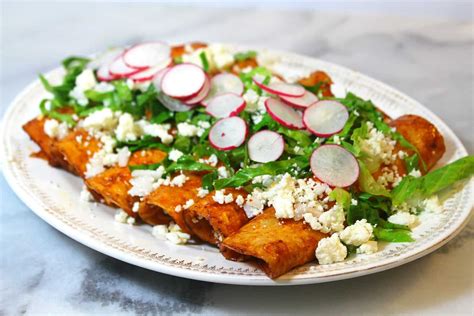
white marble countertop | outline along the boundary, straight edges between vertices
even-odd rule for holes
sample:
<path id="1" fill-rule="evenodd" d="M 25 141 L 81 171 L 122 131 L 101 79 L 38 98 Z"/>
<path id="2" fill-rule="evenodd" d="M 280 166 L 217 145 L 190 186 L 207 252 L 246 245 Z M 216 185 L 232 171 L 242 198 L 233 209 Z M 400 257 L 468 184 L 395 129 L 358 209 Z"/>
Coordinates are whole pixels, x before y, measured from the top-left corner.
<path id="1" fill-rule="evenodd" d="M 474 64 L 474 23 L 381 16 L 323 14 L 306 10 L 275 11 L 267 9 L 249 10 L 173 7 L 150 4 L 133 5 L 125 3 L 105 4 L 36 4 L 31 3 L 3 4 L 2 20 L 1 83 L 1 114 L 15 95 L 39 73 L 55 67 L 62 58 L 71 54 L 86 54 L 104 49 L 108 46 L 121 45 L 152 39 L 175 41 L 195 40 L 233 42 L 293 51 L 338 63 L 377 78 L 417 99 L 445 120 L 473 154 Z M 326 284 L 294 287 L 248 287 L 213 284 L 182 279 L 144 270 L 102 255 L 66 237 L 33 214 L 14 194 L 0 176 L 0 315 L 33 314 L 111 313 L 116 314 L 291 314 L 355 314 L 472 315 L 474 311 L 473 241 L 474 219 L 457 237 L 435 253 L 401 267 L 369 276 Z"/>

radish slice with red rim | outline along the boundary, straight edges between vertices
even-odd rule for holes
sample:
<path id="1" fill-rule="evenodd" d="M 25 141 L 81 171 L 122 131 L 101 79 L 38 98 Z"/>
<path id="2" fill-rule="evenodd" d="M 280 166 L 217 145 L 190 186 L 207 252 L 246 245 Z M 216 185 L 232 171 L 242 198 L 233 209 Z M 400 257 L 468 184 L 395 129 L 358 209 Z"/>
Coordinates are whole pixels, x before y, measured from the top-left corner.
<path id="1" fill-rule="evenodd" d="M 155 66 L 155 65 L 160 64 L 169 58 L 170 58 L 170 46 L 164 43 L 158 42 L 150 42 L 136 45 L 130 48 L 124 53 L 123 57 L 124 63 L 128 66 L 132 68 L 142 69 Z"/>
<path id="2" fill-rule="evenodd" d="M 223 118 L 237 115 L 244 109 L 246 104 L 244 99 L 239 95 L 231 93 L 226 93 L 215 96 L 211 99 L 208 104 L 206 108 L 206 112 L 211 115 L 217 118 Z"/>
<path id="3" fill-rule="evenodd" d="M 193 107 L 194 106 L 185 104 L 179 100 L 172 98 L 161 92 L 160 91 L 157 95 L 157 99 L 161 102 L 161 104 L 171 111 L 178 112 L 184 112 L 188 111 L 193 108 Z"/>
<path id="4" fill-rule="evenodd" d="M 161 82 L 161 91 L 162 91 L 169 96 L 174 98 L 181 99 L 191 98 L 195 96 L 200 92 L 206 81 L 206 75 L 202 68 L 196 65 L 189 63 L 184 63 L 173 66 L 164 76 Z"/>
<path id="5" fill-rule="evenodd" d="M 281 96 L 294 97 L 300 97 L 304 95 L 306 90 L 302 86 L 294 84 L 290 84 L 283 82 L 275 82 L 268 84 L 264 84 L 260 78 L 255 77 L 253 80 L 259 87 L 269 93 L 274 94 Z"/>
<path id="6" fill-rule="evenodd" d="M 209 132 L 209 141 L 212 146 L 217 149 L 222 150 L 229 150 L 234 149 L 238 147 L 243 144 L 247 135 L 247 125 L 245 121 L 241 118 L 237 116 L 232 116 L 234 117 L 224 118 L 216 122 L 212 127 Z"/>
<path id="7" fill-rule="evenodd" d="M 104 64 L 100 66 L 97 71 L 97 76 L 98 80 L 103 81 L 111 81 L 115 79 L 116 77 L 111 75 L 110 73 L 109 64 Z"/>
<path id="8" fill-rule="evenodd" d="M 267 130 L 263 130 L 265 131 L 260 131 L 251 136 L 247 144 L 248 148 L 249 158 L 253 161 L 263 163 L 275 161 L 281 156 L 284 150 L 285 143 L 283 137 L 279 134 L 275 132 Z"/>
<path id="9" fill-rule="evenodd" d="M 97 55 L 91 62 L 87 64 L 87 68 L 92 69 L 98 69 L 102 66 L 106 65 L 110 65 L 117 57 L 123 54 L 124 50 L 125 49 L 119 48 L 112 48 L 102 53 Z"/>
<path id="10" fill-rule="evenodd" d="M 330 100 L 324 100 L 317 102 L 306 109 L 303 116 L 303 122 L 307 129 L 318 137 L 330 137 L 330 136 L 340 132 L 344 127 L 349 117 L 349 114 L 347 108 L 339 102 Z"/>
<path id="11" fill-rule="evenodd" d="M 189 99 L 183 100 L 183 104 L 184 103 L 188 105 L 194 105 L 199 103 L 206 98 L 209 93 L 211 85 L 210 80 L 206 75 L 206 81 L 203 87 L 199 93 L 196 96 Z"/>
<path id="12" fill-rule="evenodd" d="M 273 98 L 268 98 L 265 102 L 265 106 L 268 113 L 271 117 L 279 123 L 286 127 L 293 129 L 303 129 L 304 127 L 302 120 L 302 113 L 287 105 L 281 101 Z"/>
<path id="13" fill-rule="evenodd" d="M 167 71 L 169 71 L 170 67 L 168 67 L 159 71 L 154 75 L 153 79 L 153 83 L 157 92 L 161 92 L 161 82 L 163 78 Z"/>
<path id="14" fill-rule="evenodd" d="M 280 96 L 280 99 L 287 104 L 293 107 L 304 109 L 312 105 L 318 101 L 318 97 L 311 92 L 306 90 L 302 97 L 294 97 Z"/>
<path id="15" fill-rule="evenodd" d="M 349 151 L 338 145 L 332 144 L 322 145 L 313 152 L 310 159 L 310 163 L 311 169 L 315 177 L 333 187 L 347 187 L 356 182 L 359 176 L 360 169 L 357 160 Z"/>
<path id="16" fill-rule="evenodd" d="M 208 96 L 202 103 L 205 107 L 213 97 L 220 94 L 227 93 L 233 93 L 238 95 L 242 95 L 244 90 L 244 86 L 240 78 L 234 74 L 228 73 L 222 73 L 218 74 L 211 79 L 211 88 L 210 92 Z"/>
<path id="17" fill-rule="evenodd" d="M 126 65 L 123 59 L 123 55 L 122 55 L 118 57 L 110 64 L 109 69 L 110 75 L 116 78 L 116 79 L 120 78 L 124 78 L 134 74 L 140 72 L 140 69 L 132 68 Z"/>
<path id="18" fill-rule="evenodd" d="M 158 65 L 141 71 L 132 75 L 131 75 L 127 77 L 135 81 L 140 82 L 147 81 L 153 79 L 156 74 L 161 70 L 169 66 L 171 62 L 171 58 L 169 58 L 162 63 Z"/>

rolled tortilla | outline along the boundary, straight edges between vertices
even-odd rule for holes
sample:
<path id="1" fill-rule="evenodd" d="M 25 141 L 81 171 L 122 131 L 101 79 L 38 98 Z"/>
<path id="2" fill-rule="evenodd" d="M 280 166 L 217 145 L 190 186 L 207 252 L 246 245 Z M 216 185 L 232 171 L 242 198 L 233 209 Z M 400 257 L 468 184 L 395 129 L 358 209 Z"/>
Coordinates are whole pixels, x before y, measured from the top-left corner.
<path id="1" fill-rule="evenodd" d="M 217 245 L 225 238 L 235 233 L 244 225 L 249 221 L 242 207 L 238 205 L 235 201 L 240 194 L 244 199 L 247 194 L 244 190 L 240 190 L 229 188 L 225 190 L 225 194 L 232 194 L 234 201 L 230 203 L 220 204 L 213 199 L 215 191 L 210 193 L 198 201 L 188 209 L 183 211 L 183 215 L 184 221 L 189 229 L 200 239 L 209 243 Z"/>
<path id="2" fill-rule="evenodd" d="M 151 219 L 158 218 L 162 218 L 167 215 L 171 217 L 174 221 L 185 233 L 191 233 L 184 222 L 183 213 L 183 207 L 189 199 L 196 201 L 199 199 L 197 193 L 202 184 L 201 175 L 193 173 L 185 173 L 188 178 L 184 184 L 180 187 L 176 186 L 168 186 L 162 185 L 145 198 L 140 207 L 139 212 L 139 216 L 146 222 L 155 225 Z"/>
<path id="3" fill-rule="evenodd" d="M 139 214 L 133 211 L 133 206 L 135 202 L 139 202 L 139 198 L 131 196 L 127 193 L 131 188 L 130 180 L 131 178 L 131 170 L 127 167 L 120 167 L 116 166 L 110 168 L 99 174 L 91 178 L 85 179 L 86 186 L 97 201 L 103 202 L 110 206 L 117 207 L 125 211 L 130 216 L 135 217 Z M 155 149 L 143 150 L 134 152 L 131 156 L 128 163 L 129 166 L 151 164 L 158 163 L 166 157 L 166 153 Z M 164 217 L 156 218 L 154 220 L 155 225 L 169 222 L 169 217 L 165 216 Z"/>
<path id="4" fill-rule="evenodd" d="M 91 136 L 83 129 L 79 129 L 70 133 L 64 138 L 52 144 L 54 148 L 59 153 L 68 165 L 68 169 L 80 177 L 84 177 L 87 169 L 87 164 L 92 156 L 100 149 L 100 142 L 96 138 Z"/>
<path id="5" fill-rule="evenodd" d="M 419 163 L 421 173 L 425 173 L 433 167 L 441 158 L 444 154 L 446 150 L 443 137 L 437 128 L 431 123 L 425 119 L 419 116 L 409 114 L 411 115 L 404 115 L 394 120 L 390 124 L 390 126 L 395 127 L 398 133 L 399 133 L 409 142 L 417 148 L 428 169 L 424 170 L 421 160 Z M 396 149 L 405 151 L 410 155 L 414 154 L 414 152 L 405 148 L 398 144 Z"/>
<path id="6" fill-rule="evenodd" d="M 318 231 L 312 230 L 309 225 L 301 221 L 297 221 L 290 219 L 283 220 L 275 218 L 275 212 L 273 208 L 267 208 L 264 212 L 253 219 L 241 228 L 238 232 L 231 236 L 224 239 L 222 246 L 225 250 L 229 250 L 225 254 L 227 258 L 232 258 L 232 251 L 242 255 L 247 255 L 254 259 L 264 272 L 271 278 L 276 278 L 284 274 L 294 268 L 315 260 L 315 252 L 318 242 L 327 235 Z"/>

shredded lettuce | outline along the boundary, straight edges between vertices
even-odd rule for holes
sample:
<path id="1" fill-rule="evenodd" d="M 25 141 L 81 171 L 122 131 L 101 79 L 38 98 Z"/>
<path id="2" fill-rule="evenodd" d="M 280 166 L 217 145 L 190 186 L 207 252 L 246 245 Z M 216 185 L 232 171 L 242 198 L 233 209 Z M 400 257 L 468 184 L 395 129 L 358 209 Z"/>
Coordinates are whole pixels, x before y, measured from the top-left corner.
<path id="1" fill-rule="evenodd" d="M 344 210 L 348 210 L 350 208 L 351 202 L 351 194 L 345 190 L 341 188 L 335 188 L 334 190 L 330 192 L 329 197 L 334 200 L 343 207 Z"/>
<path id="2" fill-rule="evenodd" d="M 467 156 L 431 172 L 421 177 L 417 178 L 410 176 L 405 177 L 392 191 L 392 201 L 394 205 L 398 205 L 409 200 L 424 199 L 444 189 L 458 181 L 469 178 L 474 175 L 474 156 Z"/>
<path id="3" fill-rule="evenodd" d="M 366 166 L 365 163 L 360 160 L 359 161 L 360 173 L 358 181 L 359 186 L 362 191 L 375 195 L 390 197 L 390 192 L 383 186 L 376 181 Z"/>

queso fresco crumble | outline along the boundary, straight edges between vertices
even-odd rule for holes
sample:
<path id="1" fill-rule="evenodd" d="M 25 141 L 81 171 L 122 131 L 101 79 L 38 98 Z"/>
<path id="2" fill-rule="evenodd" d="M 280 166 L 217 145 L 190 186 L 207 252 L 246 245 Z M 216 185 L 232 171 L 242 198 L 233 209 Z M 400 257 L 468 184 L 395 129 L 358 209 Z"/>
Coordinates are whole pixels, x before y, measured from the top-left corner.
<path id="1" fill-rule="evenodd" d="M 100 147 L 88 160 L 84 177 L 89 180 L 113 166 L 127 167 L 131 170 L 129 197 L 136 199 L 131 210 L 138 214 L 141 201 L 162 186 L 181 188 L 189 181 L 189 171 L 205 174 L 202 187 L 195 190 L 196 198 L 191 198 L 174 209 L 177 214 L 191 208 L 201 199 L 209 197 L 219 205 L 234 204 L 243 210 L 249 220 L 257 217 L 270 207 L 274 207 L 276 219 L 303 221 L 313 230 L 326 234 L 316 247 L 315 256 L 320 264 L 330 264 L 343 261 L 352 253 L 368 255 L 378 252 L 380 242 L 412 242 L 411 231 L 420 224 L 419 212 L 442 213 L 442 205 L 421 167 L 423 162 L 417 150 L 384 121 L 384 116 L 372 103 L 351 93 L 335 96 L 324 95 L 320 85 L 305 86 L 297 82 L 311 74 L 282 67 L 278 59 L 251 51 L 237 52 L 224 45 L 210 45 L 198 48 L 186 44 L 183 55 L 173 59 L 165 58 L 149 69 L 136 71 L 125 64 L 116 65 L 117 51 L 112 59 L 106 55 L 93 60 L 76 57 L 65 62 L 68 81 L 68 94 L 61 94 L 42 77 L 43 83 L 54 95 L 42 104 L 43 115 L 48 117 L 44 124 L 44 134 L 58 140 L 65 138 L 71 130 L 84 129 L 88 136 L 76 138 L 77 143 L 85 144 L 97 139 Z M 185 244 L 191 237 L 177 223 L 153 226 L 153 235 L 176 244 Z M 133 152 L 151 148 L 167 152 L 167 158 L 160 164 L 128 166 Z M 120 209 L 114 217 L 117 222 L 133 225 L 136 219 Z M 74 115 L 59 111 L 64 101 L 74 109 Z M 233 68 L 238 61 L 255 61 L 256 65 Z M 447 165 L 443 172 L 451 174 L 460 169 Z M 228 188 L 244 189 L 246 194 L 232 194 Z M 437 187 L 444 187 L 460 177 L 453 177 Z M 84 191 L 81 200 L 89 201 L 93 198 Z M 182 78 L 181 85 L 174 84 L 173 77 Z M 412 192 L 407 195 L 400 192 L 402 187 Z M 124 75 L 112 75 L 130 70 L 134 70 Z"/>

